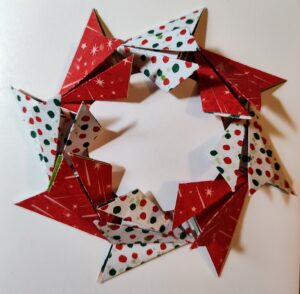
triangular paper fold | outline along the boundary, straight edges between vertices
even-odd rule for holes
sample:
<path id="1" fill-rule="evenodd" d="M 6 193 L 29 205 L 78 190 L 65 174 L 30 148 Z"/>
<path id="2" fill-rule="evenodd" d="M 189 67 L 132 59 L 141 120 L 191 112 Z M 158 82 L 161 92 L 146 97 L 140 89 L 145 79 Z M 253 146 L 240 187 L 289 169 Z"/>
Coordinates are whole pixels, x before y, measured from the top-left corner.
<path id="1" fill-rule="evenodd" d="M 182 184 L 179 184 L 179 189 L 175 208 L 173 224 L 173 228 L 177 227 L 188 220 L 196 215 L 201 213 L 215 204 L 223 198 L 230 192 L 230 188 L 226 182 L 222 178 L 221 180 L 198 182 Z"/>
<path id="2" fill-rule="evenodd" d="M 288 193 L 293 193 L 291 186 L 284 174 L 282 165 L 276 157 L 275 153 L 272 149 L 271 144 L 265 135 L 263 131 L 259 116 L 257 113 L 252 110 L 253 115 L 253 119 L 249 121 L 248 148 L 249 152 L 248 175 L 250 194 L 254 194 L 260 187 L 267 183 L 274 185 Z"/>
<path id="3" fill-rule="evenodd" d="M 115 244 L 125 244 L 148 243 L 159 243 L 166 242 L 170 243 L 173 242 L 182 243 L 186 243 L 186 236 L 177 238 L 174 234 L 164 234 L 158 231 L 151 230 L 149 227 L 144 227 L 142 228 L 135 225 L 130 224 L 130 225 L 125 224 L 111 223 L 107 222 L 95 221 L 95 224 L 99 230 L 106 238 L 110 243 Z"/>
<path id="4" fill-rule="evenodd" d="M 75 212 L 79 216 L 85 219 L 91 223 L 93 223 L 93 221 L 98 219 L 98 216 L 95 210 L 91 204 L 91 202 L 81 185 L 78 177 L 74 173 L 72 169 L 69 166 L 66 160 L 62 159 L 56 175 L 50 188 L 48 194 L 50 198 L 54 200 L 61 205 Z"/>
<path id="5" fill-rule="evenodd" d="M 113 53 L 118 46 L 122 44 L 122 41 L 118 39 L 103 36 L 102 31 L 97 18 L 95 10 L 93 10 L 91 14 L 74 57 L 62 86 L 60 93 L 63 95 L 65 94 L 77 85 L 89 74 L 98 66 L 108 57 Z"/>
<path id="6" fill-rule="evenodd" d="M 247 184 L 242 185 L 230 198 L 215 214 L 201 229 L 200 235 L 192 246 L 192 248 L 199 246 L 206 246 L 211 259 L 219 276 L 226 259 L 226 257 L 230 248 L 230 244 L 245 200 L 246 194 L 248 190 Z"/>
<path id="7" fill-rule="evenodd" d="M 38 99 L 12 88 L 12 90 L 16 98 L 21 111 L 23 120 L 28 127 L 30 136 L 34 141 L 36 145 L 39 158 L 45 167 L 45 170 L 49 178 L 51 177 L 57 153 L 58 133 L 58 129 L 60 122 L 60 115 L 61 111 L 60 106 L 60 96 L 44 101 Z"/>
<path id="8" fill-rule="evenodd" d="M 221 140 L 216 148 L 210 151 L 210 157 L 216 167 L 226 181 L 230 187 L 233 192 L 236 186 L 239 173 L 240 165 L 242 159 L 242 155 L 243 147 L 245 144 L 246 126 L 246 122 L 242 120 L 235 120 L 229 125 L 222 136 Z"/>
<path id="9" fill-rule="evenodd" d="M 99 210 L 122 218 L 127 221 L 130 221 L 139 225 L 143 227 L 147 227 L 158 231 L 162 233 L 168 233 L 172 228 L 172 224 L 170 219 L 167 214 L 165 214 L 157 204 L 158 203 L 153 202 L 151 198 L 145 195 L 139 190 L 135 190 L 123 196 L 118 197 L 112 202 L 104 206 L 99 208 Z"/>
<path id="10" fill-rule="evenodd" d="M 223 81 L 217 74 L 214 70 L 205 60 L 199 52 L 196 59 L 198 64 L 199 64 L 198 75 L 200 94 L 202 104 L 202 108 L 204 112 L 213 113 L 217 115 L 223 116 L 238 117 L 246 119 L 251 118 L 247 112 L 241 105 L 237 98 L 233 94 Z"/>
<path id="11" fill-rule="evenodd" d="M 76 116 L 74 123 L 71 128 L 65 147 L 65 152 L 68 153 L 68 152 L 73 153 L 76 155 L 85 155 L 90 145 L 99 135 L 99 131 L 101 130 L 101 126 L 84 103 L 82 103 L 80 108 Z"/>
<path id="12" fill-rule="evenodd" d="M 159 26 L 153 29 L 148 30 L 147 32 L 129 40 L 124 43 L 124 45 L 136 47 L 146 48 L 153 49 L 157 49 L 158 45 L 153 47 L 153 44 L 157 43 L 161 40 L 169 42 L 179 39 L 177 38 L 173 38 L 169 41 L 165 40 L 171 32 L 176 31 L 176 35 L 182 29 L 186 29 L 189 34 L 193 34 L 198 23 L 200 17 L 203 11 L 203 7 L 201 9 L 193 11 L 193 12 L 176 19 L 172 20 L 165 24 Z M 158 42 L 153 42 L 152 47 L 148 47 L 147 44 L 149 45 L 150 41 L 146 42 L 142 40 L 152 39 L 150 38 L 156 38 Z M 181 51 L 180 48 L 183 44 L 176 48 L 178 49 L 174 51 Z M 159 50 L 163 50 L 164 46 L 160 46 Z M 186 32 L 182 32 L 182 36 L 186 34 Z"/>
<path id="13" fill-rule="evenodd" d="M 133 56 L 129 56 L 117 64 L 109 68 L 105 71 L 99 74 L 85 82 L 63 96 L 62 101 L 64 103 L 78 103 L 83 101 L 86 102 L 90 102 L 98 100 L 111 100 L 123 98 L 127 98 L 128 87 L 131 71 L 131 67 L 133 59 Z"/>
<path id="14" fill-rule="evenodd" d="M 259 111 L 261 107 L 261 91 L 262 91 L 277 85 L 285 81 L 284 79 L 275 76 L 258 70 L 250 67 L 229 59 L 217 54 L 208 51 L 203 49 L 201 53 L 210 64 L 222 78 L 225 82 L 235 92 L 238 97 L 242 97 L 249 101 L 252 105 L 253 104 Z"/>
<path id="15" fill-rule="evenodd" d="M 194 63 L 178 59 L 172 54 L 163 53 L 129 47 L 123 46 L 118 47 L 118 52 L 123 55 L 126 56 L 134 54 L 134 65 L 138 67 L 143 74 L 149 78 L 161 89 L 167 92 L 174 88 L 191 75 L 194 71 L 198 69 L 198 65 Z"/>
<path id="16" fill-rule="evenodd" d="M 152 243 L 150 244 L 145 244 L 123 245 L 122 244 L 112 245 L 103 265 L 99 277 L 99 282 L 104 282 L 125 272 L 131 269 L 149 261 L 179 247 L 179 244 L 168 243 L 164 243 L 156 244 Z"/>
<path id="17" fill-rule="evenodd" d="M 87 233 L 94 235 L 98 237 L 104 238 L 102 234 L 98 231 L 94 224 L 81 217 L 74 211 L 62 205 L 58 202 L 49 196 L 48 191 L 42 193 L 35 196 L 22 201 L 15 204 L 26 209 L 30 210 L 47 217 L 80 230 L 84 231 Z"/>
<path id="18" fill-rule="evenodd" d="M 85 157 L 77 156 L 70 154 L 70 158 L 82 184 L 87 192 L 92 203 L 94 207 L 96 207 L 101 204 L 107 203 L 109 201 L 113 199 L 112 190 L 112 167 L 110 164 Z"/>
<path id="19" fill-rule="evenodd" d="M 251 109 L 252 119 L 247 121 L 239 120 L 234 120 L 226 129 L 217 147 L 210 151 L 210 156 L 214 164 L 220 173 L 230 186 L 234 192 L 239 175 L 243 172 L 247 173 L 249 190 L 250 194 L 254 194 L 259 188 L 265 184 L 269 183 L 289 193 L 293 193 L 291 186 L 285 176 L 282 165 L 276 157 L 271 144 L 264 134 L 262 126 L 260 122 L 259 115 Z"/>
<path id="20" fill-rule="evenodd" d="M 191 34 L 188 28 L 184 27 L 176 28 L 170 31 L 166 30 L 163 30 L 157 33 L 148 33 L 138 37 L 130 40 L 124 43 L 124 45 L 138 48 L 155 50 L 168 51 L 176 51 L 191 52 L 200 50 L 195 39 Z M 152 30 L 149 31 L 152 32 Z"/>

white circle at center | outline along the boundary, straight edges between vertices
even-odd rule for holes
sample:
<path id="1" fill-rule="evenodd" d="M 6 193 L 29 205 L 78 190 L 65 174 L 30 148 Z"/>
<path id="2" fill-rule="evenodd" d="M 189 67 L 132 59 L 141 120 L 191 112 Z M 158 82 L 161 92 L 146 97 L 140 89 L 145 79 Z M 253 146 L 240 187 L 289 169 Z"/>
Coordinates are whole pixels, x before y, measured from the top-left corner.
<path id="1" fill-rule="evenodd" d="M 121 101 L 93 103 L 92 112 L 99 121 L 103 128 L 98 147 L 90 153 L 90 157 L 113 164 L 113 181 L 117 194 L 121 195 L 137 188 L 144 192 L 150 192 L 156 197 L 163 208 L 167 210 L 174 208 L 179 183 L 214 179 L 217 174 L 208 157 L 209 150 L 215 146 L 218 138 L 223 129 L 221 121 L 216 119 L 214 115 L 203 113 L 197 87 L 196 82 L 189 80 L 175 92 L 175 96 L 157 89 L 155 85 L 141 74 L 136 74 L 131 77 L 129 92 L 129 98 Z"/>

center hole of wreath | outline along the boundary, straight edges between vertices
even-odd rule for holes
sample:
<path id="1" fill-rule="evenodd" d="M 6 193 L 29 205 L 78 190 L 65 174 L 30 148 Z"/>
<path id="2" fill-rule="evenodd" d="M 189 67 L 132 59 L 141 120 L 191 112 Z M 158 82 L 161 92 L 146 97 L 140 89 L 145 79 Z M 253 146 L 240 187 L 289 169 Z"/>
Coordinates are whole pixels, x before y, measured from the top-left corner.
<path id="1" fill-rule="evenodd" d="M 211 164 L 207 155 L 216 143 L 217 139 L 223 128 L 221 122 L 212 115 L 203 113 L 196 83 L 192 80 L 188 80 L 174 92 L 175 96 L 157 89 L 155 85 L 141 74 L 131 76 L 129 91 L 129 98 L 122 101 L 112 102 L 103 102 L 95 103 L 92 107 L 92 111 L 104 128 L 97 148 L 91 152 L 90 157 L 113 164 L 113 182 L 117 194 L 122 195 L 138 187 L 145 193 L 150 191 L 157 198 L 164 209 L 173 209 L 179 183 L 213 179 L 217 173 Z"/>

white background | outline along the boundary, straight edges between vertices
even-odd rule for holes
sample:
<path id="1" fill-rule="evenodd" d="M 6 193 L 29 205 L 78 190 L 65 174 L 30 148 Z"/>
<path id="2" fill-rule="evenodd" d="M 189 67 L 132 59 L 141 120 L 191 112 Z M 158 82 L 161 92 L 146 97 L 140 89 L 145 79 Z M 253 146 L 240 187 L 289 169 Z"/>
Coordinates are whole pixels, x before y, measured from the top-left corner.
<path id="1" fill-rule="evenodd" d="M 17 207 L 12 204 L 22 198 L 36 194 L 45 188 L 47 182 L 33 153 L 34 149 L 21 123 L 16 105 L 8 89 L 10 85 L 24 89 L 39 97 L 49 98 L 58 92 L 92 8 L 96 8 L 114 35 L 125 39 L 193 10 L 202 5 L 208 8 L 206 39 L 201 31 L 201 44 L 237 60 L 289 79 L 287 83 L 278 89 L 267 91 L 263 96 L 264 124 L 293 181 L 296 192 L 300 193 L 299 122 L 300 42 L 299 38 L 300 16 L 300 2 L 296 0 L 277 1 L 271 0 L 260 1 L 220 0 L 125 1 L 33 0 L 0 0 L 0 7 L 0 178 L 0 294 L 70 293 L 218 293 L 297 294 L 299 284 L 300 236 L 300 197 L 288 196 L 273 188 L 265 187 L 247 202 L 233 241 L 233 247 L 225 265 L 221 278 L 217 278 L 198 252 L 183 248 L 137 268 L 102 285 L 96 284 L 96 278 L 107 249 L 106 242 Z M 153 90 L 150 85 L 149 97 L 138 103 L 131 103 L 100 104 L 93 106 L 94 113 L 107 130 L 107 138 L 113 139 L 91 155 L 97 158 L 111 160 L 121 181 L 119 191 L 138 187 L 158 195 L 164 208 L 170 208 L 174 199 L 174 183 L 179 179 L 190 180 L 213 177 L 209 170 L 207 159 L 200 157 L 221 129 L 220 123 L 212 117 L 201 114 L 198 97 L 182 100 L 179 92 L 176 97 Z M 149 84 L 142 81 L 138 87 L 131 85 L 131 97 L 142 95 Z M 131 122 L 134 126 L 122 133 L 122 129 Z M 137 151 L 143 148 L 139 158 L 146 161 L 137 160 Z M 168 174 L 165 164 L 172 165 Z M 194 139 L 199 137 L 199 148 Z M 138 141 L 138 134 L 144 139 Z"/>

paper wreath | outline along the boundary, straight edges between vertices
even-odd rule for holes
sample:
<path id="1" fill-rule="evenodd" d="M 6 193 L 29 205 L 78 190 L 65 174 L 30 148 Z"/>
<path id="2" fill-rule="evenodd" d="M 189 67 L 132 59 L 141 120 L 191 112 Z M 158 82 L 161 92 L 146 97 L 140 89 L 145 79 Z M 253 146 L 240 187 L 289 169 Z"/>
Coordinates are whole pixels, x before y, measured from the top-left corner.
<path id="1" fill-rule="evenodd" d="M 184 245 L 191 244 L 191 248 L 202 246 L 206 247 L 216 270 L 220 274 L 230 248 L 230 244 L 247 194 L 253 195 L 263 184 L 271 184 L 291 194 L 290 185 L 282 173 L 283 169 L 275 155 L 263 129 L 259 113 L 261 106 L 261 92 L 285 81 L 280 78 L 229 59 L 199 47 L 193 35 L 203 10 L 200 9 L 125 41 L 105 36 L 94 10 L 91 15 L 58 96 L 46 101 L 12 88 L 30 135 L 35 143 L 40 162 L 49 178 L 49 186 L 39 194 L 18 203 L 17 205 L 104 239 L 112 244 L 101 269 L 99 281 L 105 281 L 161 255 Z M 88 108 L 94 101 L 105 100 L 126 99 L 132 67 L 146 76 L 163 91 L 169 91 L 189 77 L 198 80 L 203 111 L 221 117 L 224 124 L 224 133 L 215 149 L 211 150 L 209 155 L 219 174 L 218 178 L 207 181 L 179 184 L 178 193 L 175 209 L 167 212 L 162 210 L 154 197 L 137 190 L 118 196 L 112 192 L 112 168 L 111 164 L 88 158 L 89 145 L 101 134 L 101 127 Z"/>

